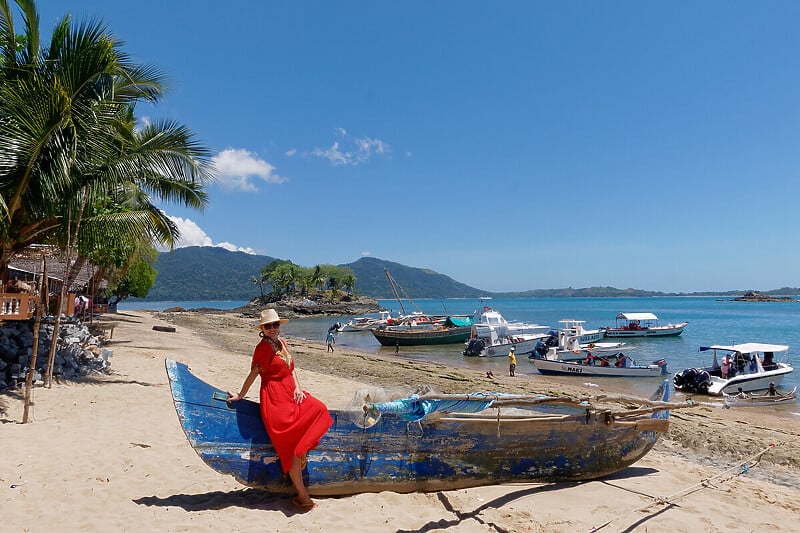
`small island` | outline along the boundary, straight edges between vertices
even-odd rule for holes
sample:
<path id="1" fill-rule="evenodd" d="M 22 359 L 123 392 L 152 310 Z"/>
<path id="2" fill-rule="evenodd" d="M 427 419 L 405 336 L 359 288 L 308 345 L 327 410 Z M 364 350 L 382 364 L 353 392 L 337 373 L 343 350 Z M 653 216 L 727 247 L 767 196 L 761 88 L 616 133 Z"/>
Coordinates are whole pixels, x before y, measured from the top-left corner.
<path id="1" fill-rule="evenodd" d="M 757 291 L 746 291 L 743 296 L 734 298 L 730 301 L 766 302 L 780 302 L 795 301 L 793 297 L 787 296 L 772 296 L 764 295 Z"/>

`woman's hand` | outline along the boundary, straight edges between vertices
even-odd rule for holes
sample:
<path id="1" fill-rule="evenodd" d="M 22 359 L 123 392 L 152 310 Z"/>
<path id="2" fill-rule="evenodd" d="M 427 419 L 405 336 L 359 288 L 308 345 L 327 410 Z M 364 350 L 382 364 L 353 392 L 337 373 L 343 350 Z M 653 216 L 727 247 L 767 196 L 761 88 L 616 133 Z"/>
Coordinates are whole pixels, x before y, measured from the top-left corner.
<path id="1" fill-rule="evenodd" d="M 296 389 L 294 392 L 294 399 L 295 403 L 300 404 L 304 400 L 306 396 L 304 392 L 300 389 Z"/>
<path id="2" fill-rule="evenodd" d="M 227 393 L 229 397 L 227 401 L 230 402 L 241 400 L 243 398 L 237 393 L 233 393 L 229 391 L 227 391 Z"/>

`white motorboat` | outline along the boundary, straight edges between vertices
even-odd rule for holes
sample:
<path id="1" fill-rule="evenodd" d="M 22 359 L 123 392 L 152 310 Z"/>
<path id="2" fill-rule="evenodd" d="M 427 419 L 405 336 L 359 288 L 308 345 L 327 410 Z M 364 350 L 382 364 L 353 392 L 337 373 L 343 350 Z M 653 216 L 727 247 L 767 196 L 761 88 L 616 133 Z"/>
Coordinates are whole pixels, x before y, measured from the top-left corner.
<path id="1" fill-rule="evenodd" d="M 565 325 L 558 331 L 552 330 L 548 333 L 550 337 L 537 346 L 530 357 L 535 357 L 556 360 L 581 360 L 591 353 L 601 352 L 600 353 L 617 352 L 627 343 L 623 342 L 600 342 L 604 334 L 601 329 L 587 330 L 583 328 L 584 321 L 568 319 L 558 321 Z"/>
<path id="2" fill-rule="evenodd" d="M 752 342 L 732 345 L 716 345 L 700 347 L 699 352 L 712 351 L 712 362 L 710 366 L 698 368 L 688 368 L 676 374 L 673 380 L 676 389 L 686 392 L 699 393 L 720 396 L 724 393 L 735 394 L 740 390 L 747 392 L 767 389 L 772 382 L 776 387 L 781 383 L 785 375 L 792 372 L 793 368 L 787 361 L 788 346 Z"/>
<path id="3" fill-rule="evenodd" d="M 563 319 L 558 322 L 564 325 L 559 329 L 559 345 L 565 347 L 572 342 L 576 342 L 579 344 L 585 344 L 596 343 L 605 337 L 605 332 L 599 329 L 588 330 L 584 328 L 585 321 L 581 320 L 567 319 Z"/>
<path id="4" fill-rule="evenodd" d="M 473 325 L 463 355 L 468 356 L 494 357 L 507 356 L 513 346 L 517 356 L 533 352 L 538 342 L 548 338 L 548 326 L 519 322 L 508 322 L 499 312 L 485 305 L 481 310 L 477 319 Z"/>
<path id="5" fill-rule="evenodd" d="M 667 374 L 667 364 L 664 358 L 647 365 L 638 365 L 622 353 L 613 356 L 588 358 L 581 361 L 572 361 L 531 358 L 530 360 L 539 372 L 546 375 L 564 375 L 602 377 L 659 377 Z"/>
<path id="6" fill-rule="evenodd" d="M 658 317 L 652 313 L 623 313 L 616 315 L 616 323 L 615 327 L 604 327 L 600 329 L 604 331 L 606 337 L 643 337 L 666 336 L 675 336 L 680 335 L 688 324 L 688 322 L 683 322 L 672 324 L 660 325 Z"/>

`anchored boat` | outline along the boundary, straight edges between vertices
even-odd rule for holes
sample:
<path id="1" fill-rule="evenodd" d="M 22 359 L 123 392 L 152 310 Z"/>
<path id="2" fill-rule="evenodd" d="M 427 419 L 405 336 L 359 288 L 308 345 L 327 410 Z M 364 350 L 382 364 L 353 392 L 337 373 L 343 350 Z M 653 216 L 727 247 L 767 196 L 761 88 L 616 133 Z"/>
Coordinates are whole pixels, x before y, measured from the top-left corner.
<path id="1" fill-rule="evenodd" d="M 672 324 L 660 325 L 658 317 L 652 313 L 619 313 L 616 317 L 616 327 L 605 327 L 601 328 L 605 333 L 605 337 L 641 337 L 674 336 L 680 335 L 688 324 L 688 322 L 684 322 Z"/>

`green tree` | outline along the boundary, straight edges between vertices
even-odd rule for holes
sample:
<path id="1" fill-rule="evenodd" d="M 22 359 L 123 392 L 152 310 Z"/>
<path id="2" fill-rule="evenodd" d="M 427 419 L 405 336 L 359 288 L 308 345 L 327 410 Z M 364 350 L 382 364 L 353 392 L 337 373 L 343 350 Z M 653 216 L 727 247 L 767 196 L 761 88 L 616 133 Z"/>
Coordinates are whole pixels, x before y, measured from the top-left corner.
<path id="1" fill-rule="evenodd" d="M 352 269 L 343 267 L 343 276 L 342 280 L 343 286 L 347 289 L 348 293 L 352 293 L 356 283 L 356 279 L 355 274 Z"/>
<path id="2" fill-rule="evenodd" d="M 275 267 L 270 273 L 268 279 L 275 290 L 278 294 L 282 294 L 295 291 L 295 285 L 299 278 L 299 268 L 289 261 L 285 261 Z"/>
<path id="3" fill-rule="evenodd" d="M 7 264 L 16 252 L 32 244 L 50 242 L 67 248 L 79 237 L 85 250 L 97 234 L 117 233 L 117 238 L 147 239 L 171 247 L 179 235 L 177 227 L 152 203 L 151 198 L 202 208 L 208 202 L 202 186 L 209 180 L 208 150 L 195 141 L 186 127 L 171 121 L 156 122 L 136 130 L 134 115 L 135 104 L 141 101 L 158 102 L 164 91 L 163 77 L 156 69 L 132 62 L 113 35 L 99 21 L 74 25 L 67 15 L 54 28 L 48 47 L 40 48 L 38 17 L 33 0 L 18 0 L 24 31 L 22 40 L 16 37 L 13 13 L 7 0 L 0 0 L 0 199 L 0 273 L 7 277 Z"/>
<path id="4" fill-rule="evenodd" d="M 115 304 L 129 297 L 145 298 L 155 282 L 157 272 L 152 264 L 157 255 L 156 251 L 151 248 L 151 253 L 136 257 L 127 264 L 125 269 L 120 272 L 124 272 L 121 278 L 110 283 L 107 292 L 112 298 L 111 303 Z"/>

